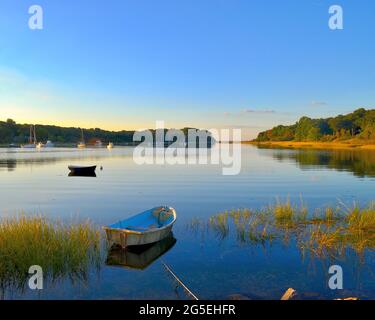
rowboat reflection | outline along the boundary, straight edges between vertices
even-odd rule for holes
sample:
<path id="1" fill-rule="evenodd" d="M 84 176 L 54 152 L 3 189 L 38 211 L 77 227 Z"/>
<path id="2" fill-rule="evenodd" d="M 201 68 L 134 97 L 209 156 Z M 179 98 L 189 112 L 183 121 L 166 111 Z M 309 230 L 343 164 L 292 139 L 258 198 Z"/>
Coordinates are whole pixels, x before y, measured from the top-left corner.
<path id="1" fill-rule="evenodd" d="M 95 172 L 91 173 L 79 173 L 71 172 L 67 175 L 70 177 L 97 177 L 96 173 Z"/>
<path id="2" fill-rule="evenodd" d="M 156 243 L 139 246 L 135 246 L 127 247 L 125 250 L 118 246 L 113 247 L 109 250 L 106 261 L 106 265 L 112 266 L 125 267 L 135 269 L 139 269 L 143 270 L 149 266 L 160 257 L 171 249 L 175 245 L 176 241 L 172 232 L 162 240 Z"/>

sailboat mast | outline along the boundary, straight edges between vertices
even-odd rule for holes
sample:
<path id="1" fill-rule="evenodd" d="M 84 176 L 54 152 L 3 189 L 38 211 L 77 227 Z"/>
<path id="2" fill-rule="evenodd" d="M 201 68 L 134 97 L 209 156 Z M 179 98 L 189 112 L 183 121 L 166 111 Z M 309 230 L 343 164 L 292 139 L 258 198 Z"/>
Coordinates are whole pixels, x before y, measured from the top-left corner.
<path id="1" fill-rule="evenodd" d="M 29 138 L 29 143 L 32 144 L 32 125 L 30 125 Z"/>
<path id="2" fill-rule="evenodd" d="M 34 124 L 34 144 L 38 143 L 37 142 L 36 135 L 36 129 Z"/>

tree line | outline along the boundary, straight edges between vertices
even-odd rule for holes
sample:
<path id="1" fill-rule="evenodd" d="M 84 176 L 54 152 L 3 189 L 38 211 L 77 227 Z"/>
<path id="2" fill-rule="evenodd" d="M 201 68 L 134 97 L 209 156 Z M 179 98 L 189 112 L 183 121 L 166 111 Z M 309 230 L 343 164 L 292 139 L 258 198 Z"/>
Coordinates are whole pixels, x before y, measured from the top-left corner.
<path id="1" fill-rule="evenodd" d="M 63 127 L 52 125 L 35 125 L 36 131 L 37 141 L 45 142 L 45 141 L 49 140 L 59 144 L 75 144 L 82 140 L 82 129 L 77 127 Z M 12 119 L 8 119 L 5 121 L 0 121 L 0 144 L 10 144 L 12 143 L 18 145 L 26 143 L 29 141 L 30 133 L 30 124 L 18 124 Z M 135 130 L 109 131 L 98 128 L 93 128 L 89 129 L 83 129 L 84 139 L 88 144 L 95 143 L 98 139 L 104 143 L 111 142 L 117 144 L 121 144 L 132 143 Z M 186 137 L 189 129 L 200 131 L 194 128 L 183 128 L 182 130 Z M 150 130 L 153 134 L 155 137 L 155 130 Z M 167 129 L 163 130 L 166 132 Z"/>
<path id="2" fill-rule="evenodd" d="M 370 140 L 375 140 L 375 109 L 369 110 L 362 108 L 360 108 L 351 113 L 334 117 L 322 119 L 313 119 L 305 116 L 299 119 L 299 121 L 292 125 L 287 126 L 281 125 L 275 127 L 269 130 L 259 133 L 255 141 L 261 142 L 268 141 L 319 141 L 328 142 L 336 140 L 347 140 L 351 139 Z"/>

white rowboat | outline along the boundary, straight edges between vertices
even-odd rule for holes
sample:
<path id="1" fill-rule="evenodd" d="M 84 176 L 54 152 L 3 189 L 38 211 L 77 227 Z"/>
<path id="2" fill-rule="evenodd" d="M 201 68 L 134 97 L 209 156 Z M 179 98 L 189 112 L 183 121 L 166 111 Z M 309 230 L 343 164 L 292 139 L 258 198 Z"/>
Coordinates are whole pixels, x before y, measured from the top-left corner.
<path id="1" fill-rule="evenodd" d="M 157 242 L 168 236 L 176 219 L 176 211 L 172 207 L 162 206 L 145 211 L 127 219 L 118 222 L 108 226 L 104 227 L 110 247 L 116 245 L 125 248 L 129 246 L 138 246 Z"/>

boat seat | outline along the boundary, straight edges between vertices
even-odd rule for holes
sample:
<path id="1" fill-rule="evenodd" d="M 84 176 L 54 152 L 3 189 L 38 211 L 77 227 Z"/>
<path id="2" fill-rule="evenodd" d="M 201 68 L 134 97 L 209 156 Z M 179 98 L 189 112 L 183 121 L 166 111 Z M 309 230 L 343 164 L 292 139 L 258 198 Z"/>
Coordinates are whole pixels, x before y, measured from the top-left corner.
<path id="1" fill-rule="evenodd" d="M 152 229 L 157 228 L 157 225 L 153 224 L 147 227 L 143 227 L 131 226 L 126 227 L 127 230 L 140 231 L 147 231 Z"/>

